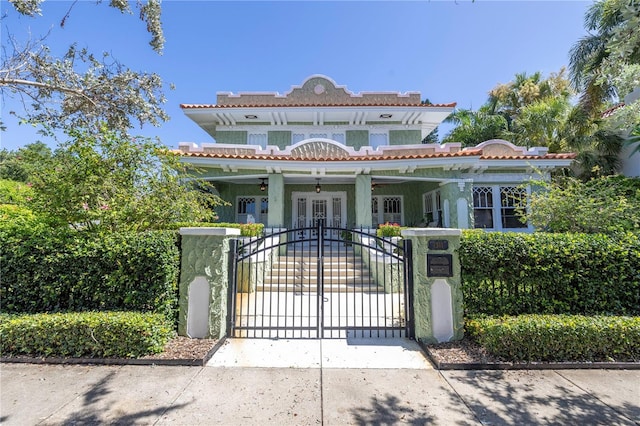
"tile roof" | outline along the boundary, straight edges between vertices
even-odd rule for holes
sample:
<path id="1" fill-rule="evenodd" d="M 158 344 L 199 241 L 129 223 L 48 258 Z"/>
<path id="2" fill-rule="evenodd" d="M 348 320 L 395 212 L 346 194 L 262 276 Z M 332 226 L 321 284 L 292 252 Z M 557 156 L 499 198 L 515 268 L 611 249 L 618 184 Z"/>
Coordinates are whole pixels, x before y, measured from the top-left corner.
<path id="1" fill-rule="evenodd" d="M 607 118 L 614 114 L 613 113 L 619 109 L 620 109 L 626 105 L 624 104 L 626 103 L 622 102 L 604 111 L 601 115 L 602 118 Z"/>
<path id="2" fill-rule="evenodd" d="M 375 155 L 343 157 L 307 157 L 303 158 L 286 155 L 260 154 L 239 154 L 217 153 L 188 153 L 177 151 L 180 155 L 188 157 L 225 159 L 254 160 L 299 161 L 338 161 L 342 162 L 347 161 L 370 161 L 374 160 L 379 161 L 424 159 L 466 157 L 479 156 L 483 160 L 539 160 L 562 159 L 575 159 L 576 153 L 568 153 L 546 154 L 542 156 L 529 155 L 497 156 L 483 156 L 481 150 L 465 150 L 452 153 L 409 154 L 403 155 Z"/>
<path id="3" fill-rule="evenodd" d="M 242 105 L 230 105 L 208 104 L 180 104 L 180 108 L 185 109 L 235 108 L 271 108 L 276 107 L 281 108 L 304 107 L 316 107 L 320 108 L 335 107 L 422 107 L 427 108 L 431 107 L 440 108 L 453 108 L 458 104 L 454 102 L 453 103 L 441 104 L 385 104 L 381 103 L 361 104 L 335 103 L 337 104 L 299 104 L 279 105 L 275 104 L 271 105 L 256 104 Z"/>

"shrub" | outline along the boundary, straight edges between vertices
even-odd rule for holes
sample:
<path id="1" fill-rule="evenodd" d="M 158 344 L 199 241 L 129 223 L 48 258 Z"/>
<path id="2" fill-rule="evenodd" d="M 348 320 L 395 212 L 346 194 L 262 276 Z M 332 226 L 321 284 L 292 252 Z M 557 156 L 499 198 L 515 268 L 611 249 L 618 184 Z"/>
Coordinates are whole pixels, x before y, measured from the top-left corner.
<path id="1" fill-rule="evenodd" d="M 41 229 L 36 231 L 22 228 L 0 231 L 0 246 L 4 247 L 0 255 L 0 266 L 2 311 L 12 313 L 29 313 L 97 310 L 101 311 L 120 310 L 161 313 L 168 318 L 174 318 L 177 301 L 177 283 L 179 268 L 179 253 L 177 245 L 177 235 L 175 231 L 154 231 L 142 233 L 118 233 L 103 235 L 75 231 L 67 228 Z"/>
<path id="2" fill-rule="evenodd" d="M 545 315 L 523 315 L 516 317 L 481 317 L 468 319 L 466 323 L 466 331 L 491 353 L 509 361 L 640 361 L 640 317 Z"/>
<path id="3" fill-rule="evenodd" d="M 602 176 L 585 182 L 572 178 L 558 178 L 552 183 L 537 183 L 545 189 L 531 194 L 528 204 L 526 215 L 530 223 L 538 229 L 553 232 L 616 233 L 630 231 L 640 232 L 640 179 L 620 176 Z"/>
<path id="4" fill-rule="evenodd" d="M 384 224 L 380 224 L 377 231 L 377 236 L 382 237 L 397 237 L 401 236 L 401 228 L 399 224 L 395 223 L 392 224 L 388 222 Z"/>
<path id="5" fill-rule="evenodd" d="M 130 312 L 86 312 L 82 313 L 67 313 L 24 315 L 14 316 L 0 315 L 0 352 L 1 356 L 22 355 L 52 357 L 119 357 L 130 358 L 161 352 L 168 341 L 174 334 L 172 326 L 163 315 L 157 314 Z"/>
<path id="6" fill-rule="evenodd" d="M 462 285 L 466 314 L 510 315 L 527 314 L 595 314 L 640 315 L 640 238 L 636 235 L 608 236 L 596 234 L 556 234 L 488 233 L 481 231 L 464 231 L 459 251 L 462 270 Z"/>

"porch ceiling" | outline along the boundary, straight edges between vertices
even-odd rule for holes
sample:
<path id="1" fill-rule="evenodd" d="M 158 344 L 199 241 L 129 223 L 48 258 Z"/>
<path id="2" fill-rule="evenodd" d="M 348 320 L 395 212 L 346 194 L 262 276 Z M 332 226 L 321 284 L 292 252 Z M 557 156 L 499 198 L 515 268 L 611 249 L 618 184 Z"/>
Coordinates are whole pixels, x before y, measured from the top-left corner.
<path id="1" fill-rule="evenodd" d="M 317 183 L 326 184 L 342 184 L 351 185 L 355 184 L 355 175 L 307 175 L 291 174 L 283 173 L 284 183 L 288 185 L 295 184 L 313 184 Z M 447 182 L 452 179 L 442 178 L 413 177 L 411 176 L 401 177 L 387 176 L 371 175 L 372 185 L 382 185 L 401 184 L 418 181 L 429 182 Z M 232 176 L 226 176 L 206 178 L 204 179 L 213 182 L 222 182 L 234 184 L 260 184 L 260 179 L 268 179 L 269 174 L 253 174 L 255 175 Z"/>

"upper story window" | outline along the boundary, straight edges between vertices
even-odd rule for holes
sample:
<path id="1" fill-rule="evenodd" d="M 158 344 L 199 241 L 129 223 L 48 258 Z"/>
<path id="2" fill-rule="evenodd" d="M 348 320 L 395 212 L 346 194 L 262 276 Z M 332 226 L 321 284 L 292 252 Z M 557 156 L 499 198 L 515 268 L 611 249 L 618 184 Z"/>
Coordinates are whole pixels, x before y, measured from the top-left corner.
<path id="1" fill-rule="evenodd" d="M 343 144 L 345 143 L 345 132 L 292 132 L 292 144 L 300 142 L 307 139 L 330 139 Z"/>
<path id="2" fill-rule="evenodd" d="M 369 136 L 369 144 L 372 148 L 376 148 L 380 146 L 384 146 L 388 145 L 388 134 L 386 133 L 370 133 Z"/>
<path id="3" fill-rule="evenodd" d="M 268 137 L 267 133 L 249 133 L 248 135 L 248 139 L 247 141 L 248 145 L 257 145 L 264 149 L 267 145 L 268 141 Z"/>

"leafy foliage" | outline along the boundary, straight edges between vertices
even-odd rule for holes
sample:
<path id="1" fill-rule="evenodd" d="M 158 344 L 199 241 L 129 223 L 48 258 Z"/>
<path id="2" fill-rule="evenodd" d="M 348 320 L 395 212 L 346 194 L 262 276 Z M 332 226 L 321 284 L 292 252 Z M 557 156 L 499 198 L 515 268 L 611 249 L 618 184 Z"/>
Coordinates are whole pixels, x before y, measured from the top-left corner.
<path id="1" fill-rule="evenodd" d="M 98 238 L 91 234 L 78 232 L 68 228 L 22 228 L 1 224 L 0 231 L 0 246 L 12 248 L 0 252 L 0 274 L 3 283 L 0 292 L 3 312 L 28 313 L 100 310 L 125 310 L 162 313 L 168 319 L 174 318 L 177 301 L 177 282 L 179 270 L 179 253 L 177 245 L 177 234 L 173 231 L 158 231 L 143 233 L 116 233 L 103 235 Z"/>
<path id="2" fill-rule="evenodd" d="M 400 224 L 387 222 L 383 224 L 379 224 L 376 234 L 380 237 L 401 237 L 401 229 Z"/>
<path id="3" fill-rule="evenodd" d="M 174 334 L 172 326 L 165 317 L 159 314 L 132 312 L 86 312 L 82 313 L 68 313 L 21 315 L 0 315 L 0 352 L 2 356 L 17 355 L 24 355 L 50 357 L 109 357 L 132 358 L 161 352 L 168 341 Z"/>
<path id="4" fill-rule="evenodd" d="M 554 232 L 612 233 L 631 231 L 640 232 L 640 178 L 627 178 L 620 176 L 606 176 L 583 182 L 573 178 L 559 178 L 553 183 L 539 182 L 544 189 L 531 194 L 528 204 L 528 210 L 525 215 L 528 221 L 539 230 Z"/>
<path id="5" fill-rule="evenodd" d="M 570 50 L 570 73 L 574 87 L 581 92 L 581 104 L 583 108 L 593 114 L 599 114 L 606 101 L 612 100 L 615 94 L 624 96 L 625 93 L 620 93 L 620 80 L 616 77 L 628 73 L 624 70 L 631 65 L 640 63 L 640 34 L 638 30 L 640 23 L 640 4 L 633 0 L 598 0 L 591 6 L 585 15 L 585 28 L 589 34 L 581 39 Z"/>
<path id="6" fill-rule="evenodd" d="M 0 65 L 0 93 L 4 96 L 18 96 L 25 108 L 22 112 L 11 111 L 25 122 L 35 125 L 43 125 L 45 130 L 58 129 L 70 130 L 79 127 L 97 128 L 104 122 L 112 129 L 125 132 L 132 127 L 132 118 L 141 124 L 147 123 L 158 125 L 169 118 L 161 107 L 166 102 L 162 92 L 163 84 L 159 76 L 152 73 L 136 72 L 125 67 L 107 53 L 96 55 L 72 45 L 62 58 L 52 57 L 43 40 L 37 41 L 30 40 L 21 47 L 15 39 L 6 48 L 13 48 L 12 52 L 4 51 Z M 148 32 L 152 35 L 151 47 L 160 54 L 165 43 L 160 20 L 161 9 L 159 0 L 136 1 L 140 18 L 146 22 Z M 42 12 L 39 7 L 42 0 L 10 0 L 18 13 L 34 17 Z M 126 13 L 131 13 L 130 2 L 113 0 L 108 5 Z M 72 4 L 61 25 L 71 16 Z"/>
<path id="7" fill-rule="evenodd" d="M 461 109 L 456 111 L 444 121 L 457 125 L 443 139 L 443 143 L 454 142 L 462 143 L 465 147 L 475 146 L 479 143 L 493 139 L 501 138 L 508 127 L 507 119 L 501 115 L 491 114 L 485 106 L 476 111 Z"/>
<path id="8" fill-rule="evenodd" d="M 478 317 L 467 320 L 465 326 L 467 332 L 491 353 L 509 361 L 640 361 L 640 317 L 547 315 L 522 315 L 517 317 Z"/>
<path id="9" fill-rule="evenodd" d="M 640 315 L 640 236 L 631 234 L 626 234 L 614 237 L 598 234 L 554 234 L 488 233 L 481 231 L 464 231 L 459 252 L 462 269 L 462 287 L 466 314 L 508 315 L 531 314 L 597 314 Z"/>
<path id="10" fill-rule="evenodd" d="M 187 185 L 181 180 L 187 177 L 185 169 L 179 162 L 179 156 L 166 150 L 164 146 L 145 138 L 129 138 L 125 135 L 102 128 L 100 133 L 95 135 L 85 131 L 71 131 L 72 140 L 61 146 L 50 160 L 43 163 L 36 174 L 32 177 L 34 194 L 32 204 L 34 211 L 78 229 L 89 230 L 136 230 L 164 229 L 173 222 L 196 221 L 206 220 L 215 215 L 212 208 L 225 202 L 211 192 L 205 183 Z"/>
<path id="11" fill-rule="evenodd" d="M 38 170 L 40 164 L 50 159 L 52 155 L 51 149 L 41 141 L 36 143 L 28 144 L 16 151 L 9 151 L 5 149 L 0 150 L 0 179 L 4 179 L 22 182 L 28 182 L 31 175 Z"/>

